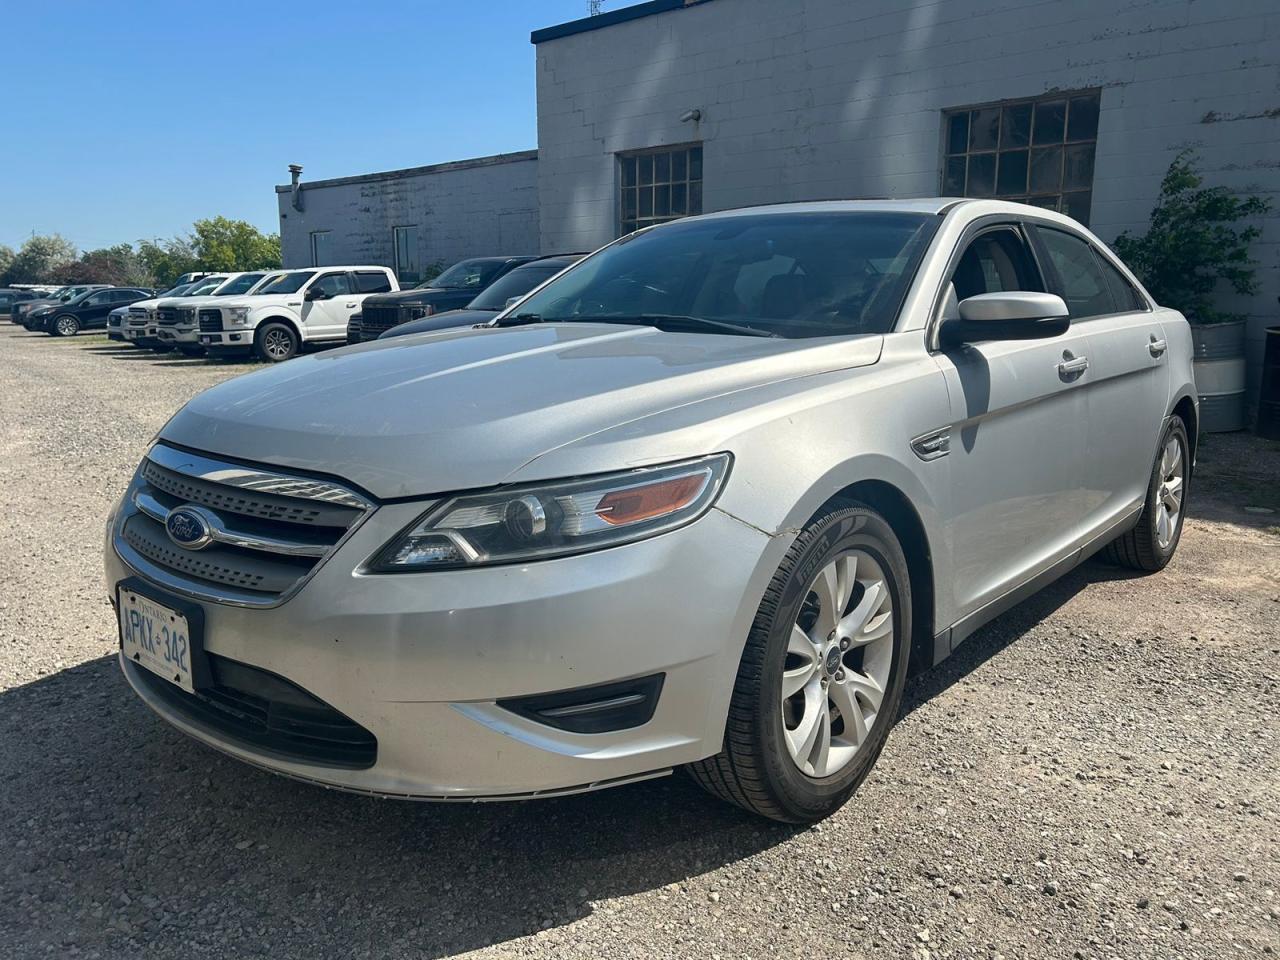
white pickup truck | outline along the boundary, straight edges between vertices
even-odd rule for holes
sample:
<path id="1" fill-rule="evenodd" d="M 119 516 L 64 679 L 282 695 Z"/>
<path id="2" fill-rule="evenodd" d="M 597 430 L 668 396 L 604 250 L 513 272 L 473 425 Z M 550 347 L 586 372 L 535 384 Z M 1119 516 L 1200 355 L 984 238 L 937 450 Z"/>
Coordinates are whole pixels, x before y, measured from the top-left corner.
<path id="1" fill-rule="evenodd" d="M 220 298 L 216 305 L 203 306 L 197 309 L 198 342 L 213 356 L 250 353 L 267 362 L 282 362 L 296 355 L 304 343 L 346 343 L 348 322 L 367 295 L 399 290 L 399 285 L 391 269 L 381 266 L 329 266 L 286 271 L 274 281 L 257 289 L 253 297 Z"/>
<path id="2" fill-rule="evenodd" d="M 158 321 L 156 307 L 161 300 L 182 297 L 201 296 L 210 293 L 227 279 L 227 274 L 210 275 L 198 280 L 178 285 L 153 299 L 141 301 L 130 305 L 119 332 L 125 341 L 139 347 L 167 352 L 172 346 L 162 346 L 158 339 Z M 109 322 L 109 335 L 112 329 Z"/>
<path id="3" fill-rule="evenodd" d="M 206 294 L 198 296 L 187 295 L 159 300 L 155 305 L 156 323 L 155 334 L 159 347 L 176 348 L 188 356 L 205 352 L 199 344 L 197 325 L 198 308 L 221 303 L 222 298 L 252 296 L 284 273 L 279 270 L 257 270 L 230 274 L 222 283 Z"/>

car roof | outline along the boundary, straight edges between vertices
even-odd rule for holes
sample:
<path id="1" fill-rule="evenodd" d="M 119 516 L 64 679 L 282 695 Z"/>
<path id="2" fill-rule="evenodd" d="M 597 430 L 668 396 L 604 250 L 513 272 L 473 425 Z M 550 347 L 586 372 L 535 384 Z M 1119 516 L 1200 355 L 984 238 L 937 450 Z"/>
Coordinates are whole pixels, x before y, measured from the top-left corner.
<path id="1" fill-rule="evenodd" d="M 390 272 L 391 268 L 381 265 L 363 264 L 365 265 L 330 265 L 296 268 L 278 271 L 284 273 L 290 273 L 308 271 L 342 271 L 373 270 L 386 271 Z"/>

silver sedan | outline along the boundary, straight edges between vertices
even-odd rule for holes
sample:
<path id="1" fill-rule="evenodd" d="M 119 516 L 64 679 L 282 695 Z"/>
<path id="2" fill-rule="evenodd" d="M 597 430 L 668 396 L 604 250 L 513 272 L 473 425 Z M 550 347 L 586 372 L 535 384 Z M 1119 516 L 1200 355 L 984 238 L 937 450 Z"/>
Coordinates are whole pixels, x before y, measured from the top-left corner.
<path id="1" fill-rule="evenodd" d="M 1074 221 L 1041 209 L 992 200 L 787 204 L 690 218 L 623 237 L 555 277 L 483 327 L 421 334 L 308 356 L 227 382 L 193 399 L 161 431 L 109 522 L 105 582 L 120 619 L 122 670 L 137 694 L 163 718 L 198 740 L 256 765 L 326 786 L 417 799 L 501 799 L 591 790 L 685 769 L 710 792 L 768 818 L 812 822 L 839 808 L 869 773 L 897 714 L 907 673 L 942 661 L 980 625 L 1098 551 L 1137 570 L 1159 571 L 1177 549 L 1197 435 L 1189 329 L 1180 313 L 1158 306 L 1104 244 Z"/>

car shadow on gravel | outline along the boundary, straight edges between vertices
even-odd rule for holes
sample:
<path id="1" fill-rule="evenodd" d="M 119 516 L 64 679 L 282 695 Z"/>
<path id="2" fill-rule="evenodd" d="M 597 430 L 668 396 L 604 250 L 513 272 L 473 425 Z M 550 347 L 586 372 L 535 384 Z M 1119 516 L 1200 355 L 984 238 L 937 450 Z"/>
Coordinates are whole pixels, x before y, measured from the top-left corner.
<path id="1" fill-rule="evenodd" d="M 504 804 L 424 804 L 378 800 L 321 789 L 256 770 L 195 743 L 163 724 L 128 690 L 113 657 L 104 657 L 0 694 L 0 844 L 12 857 L 0 870 L 0 931 L 19 955 L 34 955 L 41 943 L 152 957 L 212 952 L 228 956 L 448 956 L 572 922 L 594 911 L 593 901 L 652 890 L 748 857 L 791 838 L 795 829 L 766 822 L 709 798 L 681 775 L 576 797 Z"/>

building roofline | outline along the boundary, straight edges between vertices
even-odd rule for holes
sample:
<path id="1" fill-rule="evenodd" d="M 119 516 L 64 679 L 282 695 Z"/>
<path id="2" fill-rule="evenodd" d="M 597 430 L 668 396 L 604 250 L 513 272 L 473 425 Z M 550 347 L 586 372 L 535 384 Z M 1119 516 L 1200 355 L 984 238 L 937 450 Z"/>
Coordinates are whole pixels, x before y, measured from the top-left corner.
<path id="1" fill-rule="evenodd" d="M 538 151 L 534 149 L 456 161 L 444 162 L 430 165 L 359 175 L 310 181 L 301 181 L 300 186 L 304 190 L 320 187 L 336 186 L 403 178 L 418 175 L 444 173 L 504 164 L 537 160 Z M 292 186 L 287 184 L 275 186 L 275 192 L 279 194 L 291 192 Z"/>
<path id="2" fill-rule="evenodd" d="M 619 9 L 533 31 L 530 38 L 532 44 L 536 44 L 586 32 L 592 31 L 658 14 L 681 9 L 712 1 L 710 0 L 648 0 L 648 1 Z"/>

